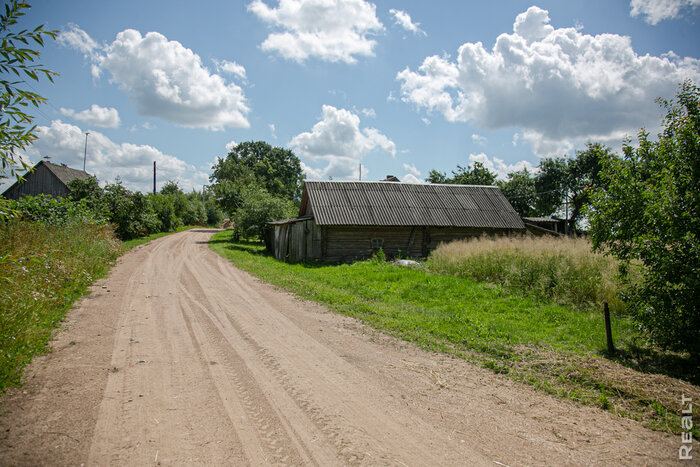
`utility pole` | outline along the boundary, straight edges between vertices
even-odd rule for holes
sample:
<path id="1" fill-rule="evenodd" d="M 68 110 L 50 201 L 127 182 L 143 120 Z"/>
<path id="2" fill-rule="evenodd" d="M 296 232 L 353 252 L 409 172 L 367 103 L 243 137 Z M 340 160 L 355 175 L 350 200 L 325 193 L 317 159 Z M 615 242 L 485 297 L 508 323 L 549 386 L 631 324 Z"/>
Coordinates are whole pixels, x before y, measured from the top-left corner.
<path id="1" fill-rule="evenodd" d="M 156 189 L 156 161 L 154 161 L 153 164 L 153 192 L 154 196 L 157 192 Z"/>
<path id="2" fill-rule="evenodd" d="M 83 171 L 86 171 L 86 162 L 87 146 L 89 131 L 86 131 L 85 135 L 86 135 L 85 143 L 84 156 L 84 160 Z"/>
<path id="3" fill-rule="evenodd" d="M 363 180 L 362 179 L 361 176 L 362 178 L 362 167 L 360 162 L 359 167 L 359 181 Z"/>
<path id="4" fill-rule="evenodd" d="M 565 205 L 565 235 L 567 235 L 568 237 L 569 231 L 569 215 L 568 211 L 569 203 L 569 189 L 567 188 L 566 198 Z"/>

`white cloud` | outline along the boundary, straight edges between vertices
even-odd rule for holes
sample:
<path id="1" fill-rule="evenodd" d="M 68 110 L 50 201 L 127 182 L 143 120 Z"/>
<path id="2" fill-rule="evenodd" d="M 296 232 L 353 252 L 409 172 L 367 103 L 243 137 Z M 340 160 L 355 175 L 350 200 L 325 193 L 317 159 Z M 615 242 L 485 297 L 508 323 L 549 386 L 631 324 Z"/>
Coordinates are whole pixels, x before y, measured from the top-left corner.
<path id="1" fill-rule="evenodd" d="M 700 0 L 631 0 L 630 5 L 631 9 L 630 16 L 635 17 L 640 16 L 644 16 L 644 20 L 651 25 L 655 25 L 661 21 L 667 19 L 675 19 L 680 17 L 683 10 L 692 9 L 696 8 L 700 6 Z"/>
<path id="2" fill-rule="evenodd" d="M 411 173 L 406 173 L 401 179 L 402 182 L 409 183 L 425 183 L 425 181 L 418 178 L 413 174 Z"/>
<path id="3" fill-rule="evenodd" d="M 364 116 L 371 118 L 376 118 L 376 113 L 374 109 L 372 108 L 363 108 L 361 111 Z"/>
<path id="4" fill-rule="evenodd" d="M 403 166 L 404 170 L 417 177 L 421 175 L 421 173 L 415 166 L 415 165 L 404 163 Z"/>
<path id="5" fill-rule="evenodd" d="M 199 188 L 208 182 L 208 174 L 198 170 L 193 166 L 178 158 L 168 155 L 149 145 L 138 145 L 130 143 L 116 143 L 98 131 L 91 131 L 88 140 L 86 170 L 90 173 L 96 175 L 101 182 L 113 182 L 118 175 L 129 189 L 145 192 L 152 191 L 153 171 L 153 161 L 157 162 L 157 178 L 160 185 L 168 180 L 175 180 L 184 191 Z M 77 126 L 54 120 L 49 127 L 38 126 L 39 136 L 27 154 L 32 160 L 38 160 L 47 155 L 51 157 L 50 161 L 54 163 L 64 163 L 71 167 L 82 169 L 85 140 L 85 132 Z"/>
<path id="6" fill-rule="evenodd" d="M 471 137 L 473 142 L 476 144 L 484 146 L 488 141 L 486 137 L 480 135 L 475 133 L 473 133 Z"/>
<path id="7" fill-rule="evenodd" d="M 389 12 L 394 18 L 396 24 L 400 26 L 404 29 L 414 34 L 427 36 L 427 34 L 419 27 L 421 23 L 414 23 L 411 18 L 409 14 L 402 10 L 390 9 Z"/>
<path id="8" fill-rule="evenodd" d="M 393 157 L 396 153 L 395 143 L 375 128 L 360 128 L 360 117 L 346 109 L 338 109 L 332 106 L 323 105 L 321 120 L 314 125 L 310 132 L 304 132 L 293 137 L 289 144 L 301 158 L 305 160 L 304 169 L 309 179 L 314 178 L 318 179 L 332 177 L 336 179 L 351 179 L 357 177 L 358 165 L 366 155 L 375 150 L 380 150 L 387 153 Z M 321 168 L 311 166 L 326 162 L 325 166 Z"/>
<path id="9" fill-rule="evenodd" d="M 197 54 L 176 41 L 170 41 L 159 32 L 150 32 L 143 36 L 136 30 L 128 29 L 120 32 L 112 43 L 99 48 L 86 33 L 74 25 L 64 40 L 64 44 L 82 51 L 89 50 L 89 57 L 92 61 L 93 76 L 97 76 L 106 68 L 112 75 L 112 79 L 130 98 L 141 115 L 158 117 L 184 127 L 220 130 L 226 127 L 249 128 L 247 117 L 249 109 L 242 89 L 234 83 L 229 83 L 220 75 L 210 73 Z M 244 73 L 244 69 L 233 62 L 226 62 L 227 72 Z"/>
<path id="10" fill-rule="evenodd" d="M 83 30 L 79 28 L 76 24 L 70 23 L 67 30 L 61 31 L 57 36 L 56 40 L 59 44 L 79 51 L 88 57 L 94 54 L 98 48 L 98 44 Z"/>
<path id="11" fill-rule="evenodd" d="M 478 154 L 470 154 L 469 157 L 470 165 L 476 162 L 480 162 L 489 170 L 497 174 L 498 178 L 505 180 L 507 179 L 507 174 L 516 171 L 526 169 L 532 173 L 536 171 L 536 167 L 528 161 L 520 161 L 513 164 L 506 164 L 503 160 L 496 157 L 491 159 L 484 153 L 480 153 Z"/>
<path id="12" fill-rule="evenodd" d="M 118 128 L 120 124 L 120 119 L 117 109 L 109 107 L 105 108 L 94 104 L 88 109 L 78 112 L 72 109 L 61 108 L 60 110 L 61 114 L 92 125 L 108 128 Z"/>
<path id="13" fill-rule="evenodd" d="M 273 124 L 269 124 L 268 126 L 270 130 L 271 137 L 274 139 L 277 139 L 276 130 L 276 126 Z"/>
<path id="14" fill-rule="evenodd" d="M 232 140 L 225 145 L 225 147 L 227 154 L 232 151 L 234 147 L 238 145 L 238 143 L 237 142 Z"/>
<path id="15" fill-rule="evenodd" d="M 512 143 L 513 147 L 516 147 L 518 144 L 521 137 L 520 133 L 517 132 L 513 134 Z"/>
<path id="16" fill-rule="evenodd" d="M 333 62 L 355 63 L 358 57 L 373 57 L 376 41 L 367 37 L 383 31 L 383 26 L 376 16 L 376 8 L 374 4 L 361 0 L 278 0 L 277 8 L 271 8 L 261 0 L 254 0 L 248 5 L 248 9 L 266 23 L 279 30 L 270 34 L 261 45 L 262 51 L 275 52 L 286 59 L 302 62 L 310 58 L 317 58 L 324 61 Z"/>
<path id="17" fill-rule="evenodd" d="M 234 61 L 233 62 L 225 60 L 213 60 L 216 66 L 218 71 L 223 71 L 231 74 L 238 77 L 245 82 L 247 80 L 246 71 L 245 67 L 239 64 Z"/>
<path id="18" fill-rule="evenodd" d="M 660 110 L 654 99 L 659 96 L 670 97 L 676 93 L 678 83 L 687 78 L 700 80 L 700 60 L 693 58 L 681 58 L 672 53 L 659 56 L 637 55 L 632 47 L 630 38 L 613 34 L 585 35 L 573 28 L 552 28 L 546 11 L 534 6 L 516 17 L 513 34 L 500 34 L 490 52 L 480 42 L 462 44 L 455 62 L 448 56 L 428 56 L 416 72 L 407 68 L 396 75 L 401 84 L 402 100 L 428 112 L 442 114 L 446 120 L 453 122 L 471 122 L 479 127 L 489 129 L 517 127 L 539 155 L 549 155 L 548 148 L 580 144 L 595 137 L 609 138 L 621 134 L 635 135 L 641 126 L 657 125 L 660 120 Z"/>

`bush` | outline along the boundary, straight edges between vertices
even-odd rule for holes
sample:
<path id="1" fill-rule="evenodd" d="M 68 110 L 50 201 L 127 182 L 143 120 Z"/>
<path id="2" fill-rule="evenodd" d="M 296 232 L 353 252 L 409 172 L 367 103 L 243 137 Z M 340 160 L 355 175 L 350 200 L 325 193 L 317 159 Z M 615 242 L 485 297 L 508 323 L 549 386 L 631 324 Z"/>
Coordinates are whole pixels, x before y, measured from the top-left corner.
<path id="1" fill-rule="evenodd" d="M 639 147 L 624 146 L 624 159 L 605 159 L 601 177 L 607 186 L 594 192 L 591 210 L 591 230 L 593 243 L 597 249 L 609 253 L 621 261 L 623 275 L 627 275 L 641 264 L 641 281 L 631 284 L 627 291 L 627 300 L 635 317 L 651 338 L 664 347 L 688 352 L 696 358 L 700 358 L 700 266 L 700 89 L 688 80 L 682 86 L 674 102 L 661 101 L 667 110 L 663 131 L 657 143 L 650 141 L 646 132 L 642 131 L 639 136 Z"/>
<path id="2" fill-rule="evenodd" d="M 270 229 L 268 222 L 290 218 L 294 216 L 297 211 L 293 202 L 289 200 L 278 198 L 270 194 L 263 188 L 255 186 L 249 186 L 242 190 L 242 201 L 240 206 L 235 213 L 234 220 L 237 234 L 247 238 L 257 238 L 264 241 L 266 234 Z"/>
<path id="3" fill-rule="evenodd" d="M 65 198 L 55 198 L 48 195 L 40 195 L 36 196 L 26 196 L 18 200 L 9 200 L 8 207 L 23 219 L 51 225 L 82 224 L 98 225 L 105 224 L 108 220 L 104 217 L 104 213 L 92 206 L 85 200 L 75 201 Z"/>

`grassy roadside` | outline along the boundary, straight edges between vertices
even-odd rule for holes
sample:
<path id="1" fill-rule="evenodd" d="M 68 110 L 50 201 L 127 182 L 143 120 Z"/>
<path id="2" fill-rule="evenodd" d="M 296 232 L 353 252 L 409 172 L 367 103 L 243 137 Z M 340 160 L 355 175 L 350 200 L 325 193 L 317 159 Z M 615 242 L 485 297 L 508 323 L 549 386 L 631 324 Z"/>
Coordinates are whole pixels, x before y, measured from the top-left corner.
<path id="1" fill-rule="evenodd" d="M 60 226 L 48 226 L 40 223 L 26 222 L 8 222 L 0 227 L 0 393 L 10 386 L 19 384 L 24 366 L 36 355 L 44 352 L 55 328 L 64 318 L 67 311 L 93 281 L 105 275 L 123 249 L 120 241 L 115 237 L 111 228 L 80 223 Z"/>
<path id="2" fill-rule="evenodd" d="M 9 222 L 0 226 L 0 395 L 9 387 L 19 385 L 24 367 L 36 356 L 46 352 L 55 329 L 65 318 L 67 312 L 78 298 L 84 294 L 90 284 L 107 274 L 115 259 L 126 251 L 160 237 L 192 228 L 197 226 L 184 226 L 173 232 L 165 232 L 122 242 L 115 237 L 112 228 L 85 224 L 55 225 L 49 226 L 36 222 Z"/>
<path id="3" fill-rule="evenodd" d="M 682 394 L 700 401 L 700 391 L 697 384 L 660 374 L 646 374 L 637 370 L 663 371 L 666 366 L 680 374 L 693 375 L 680 357 L 659 354 L 643 346 L 633 324 L 622 316 L 615 317 L 613 331 L 619 351 L 618 362 L 604 358 L 605 341 L 602 316 L 593 309 L 540 301 L 505 291 L 502 287 L 452 276 L 434 274 L 422 269 L 406 268 L 375 261 L 338 265 L 316 264 L 285 264 L 265 255 L 262 246 L 230 242 L 231 232 L 224 231 L 212 236 L 211 248 L 234 263 L 238 267 L 272 284 L 285 288 L 300 297 L 322 303 L 337 312 L 354 317 L 375 328 L 428 349 L 453 354 L 559 397 L 594 406 L 641 422 L 651 428 L 677 433 L 680 429 L 679 405 Z"/>

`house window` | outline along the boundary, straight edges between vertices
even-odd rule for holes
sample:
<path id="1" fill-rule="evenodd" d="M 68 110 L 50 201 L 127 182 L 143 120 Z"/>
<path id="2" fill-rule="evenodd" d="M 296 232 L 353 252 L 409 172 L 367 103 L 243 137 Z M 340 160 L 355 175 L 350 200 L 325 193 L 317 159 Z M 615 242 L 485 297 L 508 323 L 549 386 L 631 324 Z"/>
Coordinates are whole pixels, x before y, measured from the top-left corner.
<path id="1" fill-rule="evenodd" d="M 383 244 L 383 239 L 379 238 L 374 238 L 372 239 L 371 240 L 371 248 L 373 249 L 377 249 L 382 248 Z"/>

